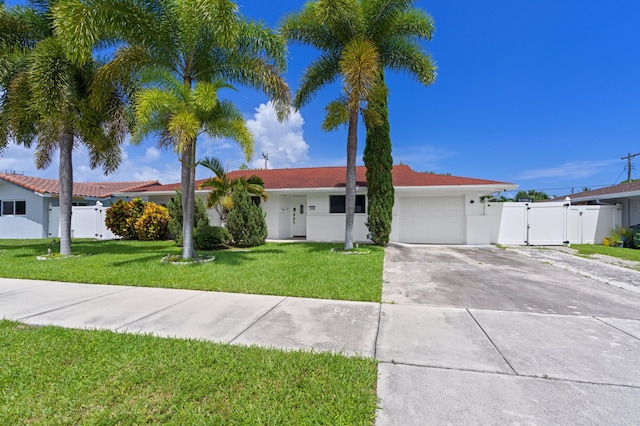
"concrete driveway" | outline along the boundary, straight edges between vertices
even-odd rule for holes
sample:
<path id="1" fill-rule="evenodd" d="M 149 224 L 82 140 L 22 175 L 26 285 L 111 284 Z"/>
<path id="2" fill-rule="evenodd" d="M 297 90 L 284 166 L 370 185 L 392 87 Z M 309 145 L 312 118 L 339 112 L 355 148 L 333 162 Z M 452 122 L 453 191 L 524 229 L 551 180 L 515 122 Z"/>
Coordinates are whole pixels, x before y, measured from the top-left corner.
<path id="1" fill-rule="evenodd" d="M 491 247 L 441 246 L 391 246 L 386 251 L 382 309 L 376 356 L 380 360 L 378 390 L 381 401 L 377 419 L 378 425 L 469 424 L 638 424 L 640 415 L 640 295 L 596 281 L 513 252 Z"/>

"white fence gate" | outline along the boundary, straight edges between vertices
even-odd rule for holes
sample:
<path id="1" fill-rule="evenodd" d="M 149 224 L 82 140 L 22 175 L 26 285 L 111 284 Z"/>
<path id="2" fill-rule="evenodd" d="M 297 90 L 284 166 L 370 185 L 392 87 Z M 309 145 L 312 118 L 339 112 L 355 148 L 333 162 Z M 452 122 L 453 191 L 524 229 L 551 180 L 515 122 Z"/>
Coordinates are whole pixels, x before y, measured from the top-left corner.
<path id="1" fill-rule="evenodd" d="M 105 218 L 107 209 L 98 201 L 95 206 L 76 206 L 72 207 L 71 233 L 71 238 L 92 238 L 102 240 L 108 240 L 117 238 L 105 225 Z M 49 206 L 49 237 L 56 238 L 60 236 L 60 223 L 59 221 L 60 215 L 58 206 Z"/>
<path id="2" fill-rule="evenodd" d="M 485 208 L 485 214 L 490 217 L 491 227 L 491 242 L 495 244 L 528 245 L 561 245 L 569 243 L 580 244 L 601 244 L 603 239 L 609 232 L 613 228 L 622 224 L 622 214 L 621 207 L 617 205 L 571 205 L 569 200 L 565 202 L 516 203 L 486 203 Z"/>

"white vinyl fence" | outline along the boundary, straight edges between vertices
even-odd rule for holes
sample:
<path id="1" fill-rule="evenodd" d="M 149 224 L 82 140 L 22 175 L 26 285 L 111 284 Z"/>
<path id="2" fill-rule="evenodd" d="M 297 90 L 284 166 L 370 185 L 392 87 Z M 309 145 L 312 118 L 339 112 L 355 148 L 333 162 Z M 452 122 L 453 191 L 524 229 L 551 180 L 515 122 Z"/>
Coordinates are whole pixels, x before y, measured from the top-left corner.
<path id="1" fill-rule="evenodd" d="M 105 225 L 105 218 L 107 209 L 98 201 L 95 206 L 76 206 L 72 207 L 71 238 L 94 238 L 100 240 L 108 240 L 117 238 Z M 59 223 L 60 214 L 58 206 L 49 206 L 49 238 L 57 238 L 60 234 L 60 221 Z"/>
<path id="2" fill-rule="evenodd" d="M 600 244 L 612 228 L 622 225 L 622 211 L 620 205 L 571 205 L 568 199 L 564 202 L 550 202 L 528 203 L 517 202 L 499 203 L 486 203 L 485 208 L 485 214 L 490 217 L 491 229 L 491 242 L 495 244 L 526 245 L 560 245 L 573 243 L 578 244 Z"/>

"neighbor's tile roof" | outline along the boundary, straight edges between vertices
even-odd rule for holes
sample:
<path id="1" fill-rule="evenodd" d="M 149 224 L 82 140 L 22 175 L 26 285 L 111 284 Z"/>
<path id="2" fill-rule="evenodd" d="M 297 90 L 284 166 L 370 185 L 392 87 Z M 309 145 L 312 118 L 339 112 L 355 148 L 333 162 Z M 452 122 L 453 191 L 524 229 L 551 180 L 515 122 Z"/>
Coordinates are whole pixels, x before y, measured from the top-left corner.
<path id="1" fill-rule="evenodd" d="M 242 176 L 258 175 L 264 180 L 266 190 L 281 189 L 339 188 L 345 187 L 346 167 L 319 167 L 315 168 L 301 168 L 258 170 L 238 170 L 227 173 L 230 179 Z M 505 182 L 435 174 L 415 172 L 408 165 L 395 165 L 392 170 L 394 187 L 446 186 L 481 185 L 503 184 Z M 175 183 L 145 188 L 137 192 L 151 191 L 155 192 L 172 191 L 180 189 L 180 183 Z M 365 167 L 360 165 L 356 170 L 357 186 L 366 186 Z M 196 188 L 205 181 L 203 180 L 196 180 Z"/>
<path id="2" fill-rule="evenodd" d="M 124 182 L 85 182 L 87 183 L 74 182 L 73 187 L 73 195 L 79 197 L 85 197 L 106 198 L 110 197 L 113 193 L 138 190 L 148 186 L 159 185 L 158 180 L 152 181 Z M 38 193 L 47 194 L 59 194 L 59 185 L 58 180 L 33 177 L 22 175 L 6 173 L 0 173 L 0 179 L 7 181 Z"/>
<path id="3" fill-rule="evenodd" d="M 615 198 L 615 195 L 621 195 L 624 193 L 640 191 L 640 181 L 633 182 L 627 182 L 594 190 L 586 191 L 554 198 L 553 200 L 564 200 L 567 196 L 576 200 L 585 198 L 594 199 L 600 197 Z"/>

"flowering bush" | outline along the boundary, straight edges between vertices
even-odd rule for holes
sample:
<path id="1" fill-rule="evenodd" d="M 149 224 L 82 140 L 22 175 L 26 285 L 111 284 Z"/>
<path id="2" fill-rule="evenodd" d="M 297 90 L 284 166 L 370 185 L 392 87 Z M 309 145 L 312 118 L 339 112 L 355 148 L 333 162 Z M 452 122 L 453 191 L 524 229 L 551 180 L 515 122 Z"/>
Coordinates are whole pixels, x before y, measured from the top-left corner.
<path id="1" fill-rule="evenodd" d="M 150 240 L 160 240 L 165 238 L 168 231 L 168 225 L 170 218 L 168 209 L 166 207 L 150 202 L 145 202 L 143 214 L 137 219 L 134 226 L 139 240 L 149 241 Z"/>
<path id="2" fill-rule="evenodd" d="M 137 239 L 137 232 L 135 227 L 135 223 L 143 213 L 145 202 L 138 198 L 128 201 L 119 200 L 108 209 L 106 213 L 105 224 L 114 234 L 123 238 L 124 239 Z"/>
<path id="3" fill-rule="evenodd" d="M 165 238 L 168 229 L 169 215 L 167 208 L 152 202 L 146 202 L 138 198 L 128 201 L 119 200 L 110 207 L 106 213 L 105 224 L 114 234 L 124 239 L 157 240 Z"/>

